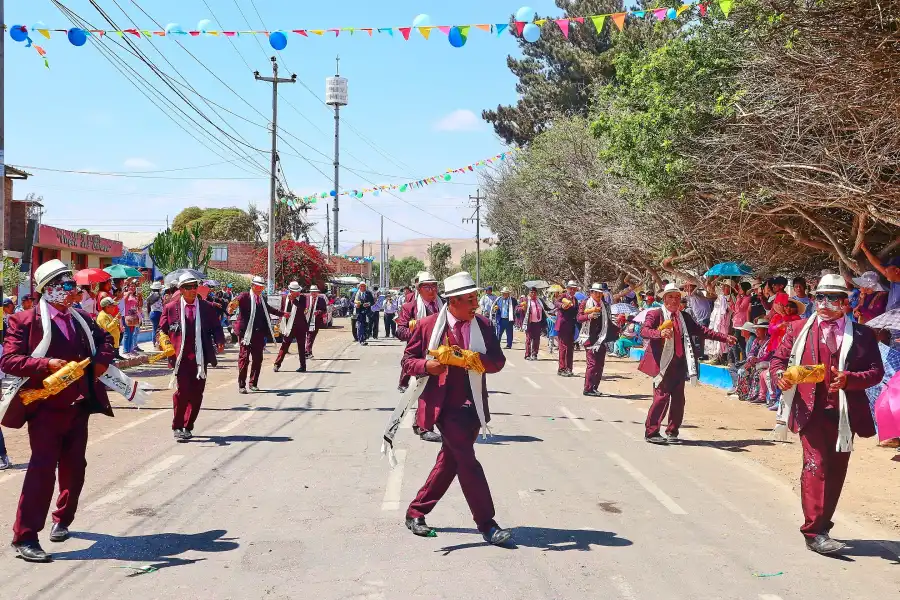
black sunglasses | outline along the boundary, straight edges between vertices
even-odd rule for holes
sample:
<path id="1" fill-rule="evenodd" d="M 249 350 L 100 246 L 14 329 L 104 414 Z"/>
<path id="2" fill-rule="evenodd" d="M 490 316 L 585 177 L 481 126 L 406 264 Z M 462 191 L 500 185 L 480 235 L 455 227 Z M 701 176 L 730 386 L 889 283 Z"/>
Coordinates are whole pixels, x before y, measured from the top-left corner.
<path id="1" fill-rule="evenodd" d="M 186 284 L 182 286 L 181 287 L 182 290 L 194 290 L 198 289 L 198 284 Z"/>
<path id="2" fill-rule="evenodd" d="M 846 294 L 833 294 L 817 293 L 815 296 L 815 300 L 820 301 L 835 301 L 847 298 Z"/>

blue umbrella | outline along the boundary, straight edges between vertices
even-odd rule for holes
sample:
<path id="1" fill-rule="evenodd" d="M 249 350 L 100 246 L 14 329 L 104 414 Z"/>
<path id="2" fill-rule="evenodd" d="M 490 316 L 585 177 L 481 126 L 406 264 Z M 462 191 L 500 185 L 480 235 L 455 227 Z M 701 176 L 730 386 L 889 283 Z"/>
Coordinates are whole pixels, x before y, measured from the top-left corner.
<path id="1" fill-rule="evenodd" d="M 715 265 L 705 273 L 706 277 L 718 276 L 737 277 L 749 275 L 752 273 L 752 268 L 743 263 L 727 262 L 723 262 Z"/>
<path id="2" fill-rule="evenodd" d="M 579 302 L 584 300 L 587 298 L 587 294 L 583 292 L 579 291 L 580 292 L 576 292 L 575 297 Z"/>

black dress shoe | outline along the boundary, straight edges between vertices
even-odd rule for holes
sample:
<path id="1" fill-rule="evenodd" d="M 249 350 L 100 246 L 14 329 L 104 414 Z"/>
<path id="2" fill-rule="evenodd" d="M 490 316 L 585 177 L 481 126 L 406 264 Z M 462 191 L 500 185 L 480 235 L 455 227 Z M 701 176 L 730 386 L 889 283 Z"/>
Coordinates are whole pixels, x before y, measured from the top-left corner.
<path id="1" fill-rule="evenodd" d="M 668 443 L 671 444 L 681 444 L 682 440 L 678 437 L 678 434 L 668 434 L 667 432 L 666 438 Z"/>
<path id="2" fill-rule="evenodd" d="M 492 545 L 501 546 L 509 544 L 512 538 L 512 534 L 510 530 L 506 529 L 502 529 L 494 525 L 489 531 L 482 534 L 485 541 Z"/>
<path id="3" fill-rule="evenodd" d="M 276 364 L 273 367 L 273 371 L 275 372 L 279 372 L 280 368 L 280 365 Z"/>
<path id="4" fill-rule="evenodd" d="M 839 552 L 845 548 L 845 544 L 831 538 L 826 532 L 815 536 L 814 538 L 806 538 L 806 544 L 807 548 L 812 551 L 822 555 L 826 555 Z"/>
<path id="5" fill-rule="evenodd" d="M 175 440 L 179 442 L 184 440 L 183 439 L 183 434 L 181 429 L 177 429 L 173 429 L 173 436 Z"/>
<path id="6" fill-rule="evenodd" d="M 424 517 L 415 517 L 417 518 L 406 517 L 405 522 L 407 528 L 415 535 L 422 537 L 435 537 L 434 530 L 429 526 L 427 524 Z"/>
<path id="7" fill-rule="evenodd" d="M 408 387 L 409 386 L 405 386 L 399 385 L 397 389 L 398 389 L 399 392 L 404 393 L 407 391 Z"/>
<path id="8" fill-rule="evenodd" d="M 189 440 L 187 429 L 179 429 L 175 431 L 175 438 L 176 442 L 181 443 L 185 443 Z"/>
<path id="9" fill-rule="evenodd" d="M 586 396 L 596 397 L 600 397 L 601 395 L 598 391 L 592 390 L 585 390 L 587 391 L 583 391 L 583 395 Z"/>
<path id="10" fill-rule="evenodd" d="M 250 391 L 255 392 L 259 392 L 259 390 L 258 386 L 254 385 L 250 385 L 249 388 Z"/>
<path id="11" fill-rule="evenodd" d="M 68 539 L 70 535 L 68 528 L 58 523 L 53 523 L 49 536 L 50 541 L 55 543 L 62 542 Z"/>
<path id="12" fill-rule="evenodd" d="M 25 542 L 17 544 L 11 544 L 18 556 L 27 562 L 42 563 L 47 563 L 52 561 L 52 556 L 44 551 L 36 540 L 31 542 Z"/>
<path id="13" fill-rule="evenodd" d="M 667 439 L 658 433 L 648 437 L 645 437 L 645 441 L 649 443 L 662 445 L 666 445 L 668 443 Z"/>
<path id="14" fill-rule="evenodd" d="M 296 372 L 304 373 L 308 371 L 307 370 L 305 367 L 298 367 L 300 368 L 296 369 Z"/>
<path id="15" fill-rule="evenodd" d="M 182 435 L 184 440 L 186 441 L 192 439 L 193 436 L 191 431 L 186 429 L 182 429 Z"/>
<path id="16" fill-rule="evenodd" d="M 424 431 L 420 434 L 420 438 L 424 441 L 442 443 L 442 438 L 441 434 L 436 432 L 430 431 Z"/>
<path id="17" fill-rule="evenodd" d="M 246 394 L 248 393 L 247 388 L 243 387 L 240 387 L 239 390 L 239 394 Z"/>

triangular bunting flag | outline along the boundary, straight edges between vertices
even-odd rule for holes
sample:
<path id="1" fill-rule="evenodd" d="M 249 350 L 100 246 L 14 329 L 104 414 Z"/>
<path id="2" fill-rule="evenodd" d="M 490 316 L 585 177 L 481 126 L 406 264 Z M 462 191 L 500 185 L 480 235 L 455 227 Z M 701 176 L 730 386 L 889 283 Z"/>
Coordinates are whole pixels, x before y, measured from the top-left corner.
<path id="1" fill-rule="evenodd" d="M 607 15 L 601 15 L 595 16 L 590 17 L 595 27 L 598 34 L 602 32 L 605 21 Z"/>
<path id="2" fill-rule="evenodd" d="M 393 28 L 379 28 L 378 31 L 380 33 L 387 32 L 392 38 L 394 34 L 393 32 Z"/>
<path id="3" fill-rule="evenodd" d="M 353 27 L 349 28 L 342 28 L 342 31 L 350 31 L 348 32 L 352 35 L 354 34 L 355 28 L 351 28 Z"/>
<path id="4" fill-rule="evenodd" d="M 450 26 L 438 26 L 439 31 L 440 31 L 446 35 L 448 35 L 451 28 Z"/>
<path id="5" fill-rule="evenodd" d="M 474 26 L 478 29 L 482 30 L 486 32 L 490 32 L 491 30 L 491 25 L 489 24 L 475 24 Z"/>
<path id="6" fill-rule="evenodd" d="M 568 39 L 569 31 L 569 19 L 559 19 L 555 21 L 559 27 L 563 34 L 566 39 Z"/>
<path id="7" fill-rule="evenodd" d="M 701 17 L 705 17 L 707 12 L 707 4 L 704 3 L 699 5 L 699 10 Z"/>
<path id="8" fill-rule="evenodd" d="M 218 36 L 219 32 L 217 31 L 208 31 L 207 33 L 212 36 Z"/>
<path id="9" fill-rule="evenodd" d="M 719 0 L 719 5 L 726 18 L 728 17 L 730 12 L 732 8 L 732 4 L 733 4 L 732 0 Z"/>
<path id="10" fill-rule="evenodd" d="M 681 6 L 676 9 L 676 13 L 679 17 L 683 12 L 690 9 L 692 5 L 688 4 L 682 4 Z"/>
<path id="11" fill-rule="evenodd" d="M 535 21 L 534 20 L 534 24 L 540 26 L 538 27 L 542 27 L 547 21 L 547 19 L 539 19 Z"/>
<path id="12" fill-rule="evenodd" d="M 626 13 L 618 13 L 610 15 L 612 19 L 620 31 L 622 31 L 624 27 L 626 17 Z"/>
<path id="13" fill-rule="evenodd" d="M 371 28 L 364 28 L 360 30 L 367 32 L 371 38 L 372 34 L 373 36 L 373 29 Z"/>
<path id="14" fill-rule="evenodd" d="M 496 32 L 498 36 L 502 34 L 508 27 L 508 24 L 497 24 L 494 26 Z"/>
<path id="15" fill-rule="evenodd" d="M 399 30 L 403 36 L 405 40 L 409 41 L 410 33 L 412 28 L 410 27 L 400 27 Z"/>
<path id="16" fill-rule="evenodd" d="M 523 29 L 526 23 L 521 21 L 515 21 L 517 33 L 521 38 L 523 30 Z"/>
<path id="17" fill-rule="evenodd" d="M 467 39 L 469 32 L 470 28 L 469 24 L 464 26 L 459 26 L 458 28 L 460 32 L 463 39 Z"/>
<path id="18" fill-rule="evenodd" d="M 48 29 L 38 29 L 37 31 L 46 38 L 50 40 L 50 33 Z"/>
<path id="19" fill-rule="evenodd" d="M 328 29 L 327 32 L 333 32 L 335 33 L 335 37 L 337 37 L 339 36 L 340 30 L 338 29 Z"/>
<path id="20" fill-rule="evenodd" d="M 154 31 L 153 34 L 157 36 L 166 36 L 165 31 Z M 224 31 L 225 35 L 229 35 L 229 32 L 225 32 Z M 231 32 L 232 34 L 233 36 L 233 32 Z"/>
<path id="21" fill-rule="evenodd" d="M 574 20 L 581 24 L 584 24 L 585 18 L 583 17 L 577 17 L 572 20 Z"/>
<path id="22" fill-rule="evenodd" d="M 646 14 L 645 11 L 636 11 L 632 13 L 634 17 L 639 18 L 644 18 L 645 14 Z"/>
<path id="23" fill-rule="evenodd" d="M 429 38 L 431 31 L 432 27 L 430 26 L 420 26 L 422 27 L 418 27 L 418 29 L 423 38 L 427 40 Z"/>
<path id="24" fill-rule="evenodd" d="M 661 9 L 657 9 L 653 10 L 653 13 L 657 20 L 660 21 L 665 20 L 666 16 L 667 9 L 665 8 L 659 8 Z"/>
<path id="25" fill-rule="evenodd" d="M 121 31 L 115 31 L 114 33 L 118 35 L 120 37 L 124 37 L 124 33 Z M 191 32 L 191 34 L 195 34 L 193 35 L 199 34 L 199 32 Z"/>
<path id="26" fill-rule="evenodd" d="M 325 31 L 326 30 L 308 30 L 312 33 L 320 36 L 324 35 Z"/>
<path id="27" fill-rule="evenodd" d="M 308 37 L 306 30 L 298 29 L 300 30 L 293 30 L 293 32 L 303 36 L 306 37 Z"/>

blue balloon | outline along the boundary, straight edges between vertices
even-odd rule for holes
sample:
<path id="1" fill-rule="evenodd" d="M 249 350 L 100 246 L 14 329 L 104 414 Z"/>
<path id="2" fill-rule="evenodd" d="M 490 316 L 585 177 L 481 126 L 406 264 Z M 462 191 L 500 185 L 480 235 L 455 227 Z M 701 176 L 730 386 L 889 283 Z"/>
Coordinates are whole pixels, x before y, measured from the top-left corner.
<path id="1" fill-rule="evenodd" d="M 530 7 L 524 6 L 516 11 L 515 16 L 515 20 L 518 22 L 522 22 L 531 23 L 535 19 L 536 15 L 536 11 Z"/>
<path id="2" fill-rule="evenodd" d="M 462 33 L 458 27 L 455 26 L 450 29 L 448 36 L 449 42 L 453 47 L 458 48 L 462 47 L 466 43 L 467 39 Z"/>
<path id="3" fill-rule="evenodd" d="M 288 42 L 287 37 L 284 32 L 276 31 L 269 34 L 269 40 L 270 44 L 276 51 L 280 51 L 285 49 Z"/>
<path id="4" fill-rule="evenodd" d="M 67 35 L 68 39 L 72 45 L 79 47 L 84 45 L 87 40 L 87 36 L 85 30 L 78 28 L 72 28 L 68 30 Z"/>
<path id="5" fill-rule="evenodd" d="M 329 194 L 331 197 L 335 197 L 336 196 L 336 192 L 335 190 L 331 190 L 329 193 Z"/>
<path id="6" fill-rule="evenodd" d="M 28 36 L 25 26 L 19 25 L 13 25 L 10 29 L 10 36 L 14 41 L 18 42 L 22 42 L 26 40 Z"/>
<path id="7" fill-rule="evenodd" d="M 182 34 L 186 33 L 181 26 L 177 23 L 170 23 L 166 25 L 164 30 L 167 36 Z"/>
<path id="8" fill-rule="evenodd" d="M 413 23 L 413 27 L 426 27 L 431 25 L 431 17 L 427 14 L 420 14 L 414 18 Z"/>
<path id="9" fill-rule="evenodd" d="M 677 12 L 675 8 L 669 8 L 666 14 L 668 19 L 673 20 L 677 19 Z"/>
<path id="10" fill-rule="evenodd" d="M 540 39 L 541 35 L 541 28 L 533 23 L 527 23 L 523 28 L 522 35 L 524 39 L 530 43 L 535 43 Z"/>

